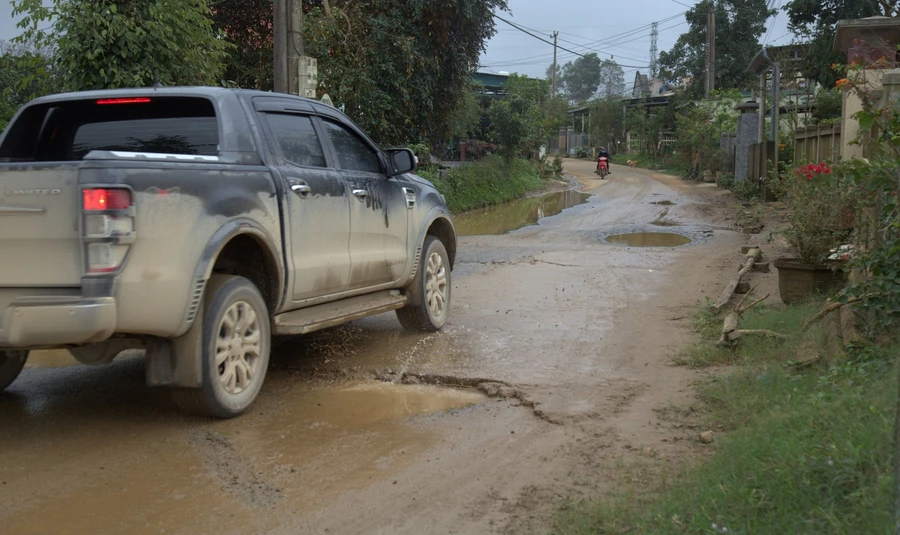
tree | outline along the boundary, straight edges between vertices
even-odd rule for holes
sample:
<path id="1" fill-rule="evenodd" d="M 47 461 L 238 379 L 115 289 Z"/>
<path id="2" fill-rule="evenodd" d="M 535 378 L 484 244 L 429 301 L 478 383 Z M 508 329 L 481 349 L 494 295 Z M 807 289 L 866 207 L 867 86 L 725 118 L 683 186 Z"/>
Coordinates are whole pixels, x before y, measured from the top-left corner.
<path id="1" fill-rule="evenodd" d="M 318 58 L 320 92 L 325 92 L 377 141 L 384 144 L 403 144 L 413 141 L 427 141 L 433 146 L 439 145 L 449 136 L 452 114 L 470 89 L 471 72 L 488 40 L 495 32 L 494 11 L 507 9 L 506 0 L 422 0 L 415 2 L 397 2 L 393 0 L 372 0 L 367 2 L 331 1 L 328 9 L 312 8 L 305 17 L 306 54 Z"/>
<path id="2" fill-rule="evenodd" d="M 836 23 L 841 20 L 863 18 L 880 15 L 891 17 L 900 16 L 900 1 L 896 0 L 793 0 L 783 7 L 789 18 L 789 29 L 810 44 L 810 51 L 804 61 L 803 72 L 807 78 L 826 87 L 833 88 L 838 76 L 830 67 L 833 63 L 841 63 L 842 54 L 833 52 Z"/>
<path id="3" fill-rule="evenodd" d="M 16 42 L 33 42 L 40 46 L 49 46 L 55 50 L 54 58 L 67 88 L 74 90 L 148 86 L 154 83 L 186 85 L 210 85 L 219 83 L 227 43 L 213 31 L 208 0 L 51 0 L 49 7 L 45 7 L 41 0 L 13 0 L 13 15 L 25 15 L 18 25 L 23 31 Z M 54 21 L 49 29 L 40 29 L 41 23 Z"/>
<path id="4" fill-rule="evenodd" d="M 611 154 L 615 154 L 622 145 L 625 139 L 625 120 L 622 100 L 615 96 L 594 100 L 590 105 L 591 127 L 590 135 L 594 145 L 607 147 Z"/>
<path id="5" fill-rule="evenodd" d="M 596 53 L 591 53 L 579 58 L 573 62 L 569 62 L 563 67 L 564 77 L 568 91 L 569 99 L 574 102 L 583 103 L 590 99 L 597 91 L 600 84 L 601 70 L 601 61 L 599 57 Z"/>
<path id="6" fill-rule="evenodd" d="M 34 98 L 60 91 L 59 77 L 54 68 L 52 58 L 47 50 L 41 50 L 29 45 L 16 45 L 0 41 L 0 132 L 4 129 L 8 122 L 19 108 Z"/>
<path id="7" fill-rule="evenodd" d="M 488 110 L 492 133 L 500 143 L 500 151 L 508 160 L 524 153 L 533 153 L 546 142 L 554 124 L 550 103 L 558 102 L 558 99 L 551 99 L 549 84 L 546 80 L 531 79 L 523 75 L 511 74 L 508 81 L 508 92 L 505 98 L 494 100 Z"/>
<path id="8" fill-rule="evenodd" d="M 556 64 L 556 85 L 557 93 L 565 93 L 565 82 L 563 65 L 558 62 Z M 553 70 L 554 65 L 552 64 L 547 67 L 546 73 L 546 77 L 548 81 L 552 84 L 553 80 Z"/>
<path id="9" fill-rule="evenodd" d="M 715 85 L 716 89 L 750 89 L 755 77 L 746 68 L 761 48 L 758 38 L 766 31 L 766 20 L 777 11 L 768 9 L 767 0 L 703 0 L 687 11 L 685 16 L 690 27 L 688 31 L 680 36 L 671 50 L 660 54 L 660 78 L 677 86 L 686 80 L 689 94 L 695 97 L 703 94 L 706 66 L 707 16 L 711 2 L 715 1 L 716 41 Z"/>
<path id="10" fill-rule="evenodd" d="M 603 60 L 600 70 L 599 97 L 604 98 L 618 96 L 622 96 L 625 91 L 624 71 L 616 62 L 609 60 Z"/>
<path id="11" fill-rule="evenodd" d="M 224 78 L 239 87 L 270 91 L 274 89 L 273 51 L 273 0 L 217 0 L 212 10 L 212 18 L 215 27 L 233 46 L 229 49 L 225 61 Z"/>

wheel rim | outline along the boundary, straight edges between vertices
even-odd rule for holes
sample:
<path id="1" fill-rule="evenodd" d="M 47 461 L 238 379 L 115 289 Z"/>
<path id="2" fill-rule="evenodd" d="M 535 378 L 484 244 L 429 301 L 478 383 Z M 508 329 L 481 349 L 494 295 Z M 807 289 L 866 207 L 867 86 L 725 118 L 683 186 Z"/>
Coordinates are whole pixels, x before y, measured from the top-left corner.
<path id="1" fill-rule="evenodd" d="M 223 316 L 219 326 L 216 347 L 216 365 L 221 383 L 225 391 L 230 394 L 238 394 L 250 387 L 258 372 L 262 340 L 259 318 L 253 307 L 248 302 L 238 301 L 231 305 Z"/>
<path id="2" fill-rule="evenodd" d="M 432 318 L 440 318 L 444 313 L 447 303 L 447 294 L 449 290 L 446 267 L 445 267 L 443 258 L 439 253 L 435 252 L 430 255 L 426 266 L 425 279 L 425 288 L 426 306 Z"/>

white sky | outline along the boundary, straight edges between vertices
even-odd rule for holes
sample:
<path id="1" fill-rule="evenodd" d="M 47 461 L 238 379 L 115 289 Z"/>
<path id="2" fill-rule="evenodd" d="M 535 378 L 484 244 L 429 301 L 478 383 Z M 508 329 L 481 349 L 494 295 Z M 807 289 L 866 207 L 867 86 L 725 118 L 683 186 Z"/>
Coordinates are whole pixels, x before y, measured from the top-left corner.
<path id="1" fill-rule="evenodd" d="M 687 0 L 508 0 L 511 13 L 501 13 L 500 16 L 517 24 L 535 30 L 552 42 L 549 33 L 559 30 L 559 45 L 581 53 L 598 52 L 601 58 L 607 59 L 611 56 L 622 65 L 642 66 L 641 72 L 646 72 L 649 63 L 650 33 L 651 22 L 677 17 L 659 25 L 659 51 L 669 50 L 677 39 L 688 27 L 682 14 L 693 1 Z M 553 47 L 498 21 L 498 34 L 489 41 L 486 53 L 481 57 L 482 70 L 488 72 L 516 72 L 534 77 L 544 77 L 548 66 L 552 63 Z M 779 9 L 779 14 L 768 22 L 768 44 L 785 44 L 792 41 L 787 29 L 787 15 Z M 0 40 L 8 40 L 20 33 L 13 18 L 10 0 L 0 0 Z M 559 50 L 558 60 L 562 65 L 578 56 Z M 625 67 L 626 81 L 633 79 L 636 68 Z M 777 8 L 789 0 L 772 0 Z"/>

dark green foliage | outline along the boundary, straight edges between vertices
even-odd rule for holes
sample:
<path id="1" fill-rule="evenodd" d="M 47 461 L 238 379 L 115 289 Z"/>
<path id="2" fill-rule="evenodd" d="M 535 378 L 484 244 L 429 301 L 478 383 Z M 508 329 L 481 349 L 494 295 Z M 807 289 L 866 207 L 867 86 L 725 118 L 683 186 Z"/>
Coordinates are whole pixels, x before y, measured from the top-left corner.
<path id="1" fill-rule="evenodd" d="M 60 89 L 59 77 L 49 56 L 46 51 L 37 50 L 33 47 L 21 45 L 15 46 L 0 42 L 0 130 L 1 132 L 18 109 L 33 98 L 56 92 Z"/>
<path id="2" fill-rule="evenodd" d="M 330 2 L 330 14 L 321 9 L 312 9 L 305 17 L 306 54 L 318 59 L 320 93 L 326 93 L 380 143 L 390 145 L 406 143 L 410 140 L 423 140 L 437 147 L 450 133 L 452 115 L 470 89 L 471 67 L 476 64 L 487 41 L 495 32 L 493 11 L 506 9 L 506 0 L 426 0 L 415 2 L 397 2 L 393 0 L 373 0 L 369 2 Z"/>
<path id="3" fill-rule="evenodd" d="M 40 0 L 13 0 L 14 14 L 26 15 L 18 25 L 25 31 L 17 40 L 55 48 L 54 59 L 67 89 L 76 90 L 149 86 L 158 81 L 165 85 L 214 85 L 219 83 L 227 42 L 217 36 L 212 27 L 208 0 L 146 0 L 139 2 L 124 0 L 53 0 L 47 8 Z M 48 30 L 43 29 L 50 20 L 54 21 Z"/>
<path id="4" fill-rule="evenodd" d="M 761 49 L 759 38 L 766 31 L 766 19 L 777 11 L 768 9 L 766 0 L 715 0 L 716 26 L 716 89 L 750 89 L 756 77 L 746 70 L 752 59 Z M 671 50 L 660 54 L 661 78 L 676 85 L 687 79 L 692 79 L 687 88 L 693 97 L 702 96 L 706 72 L 705 63 L 706 58 L 707 16 L 711 0 L 703 0 L 687 11 L 686 18 L 691 28 L 680 36 Z"/>

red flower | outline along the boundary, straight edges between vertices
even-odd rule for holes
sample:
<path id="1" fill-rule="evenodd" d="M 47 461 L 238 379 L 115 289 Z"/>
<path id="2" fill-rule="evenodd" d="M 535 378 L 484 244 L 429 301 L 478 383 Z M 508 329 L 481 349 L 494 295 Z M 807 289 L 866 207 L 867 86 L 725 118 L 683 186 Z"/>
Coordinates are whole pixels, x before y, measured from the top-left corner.
<path id="1" fill-rule="evenodd" d="M 813 177 L 814 176 L 810 173 L 809 172 L 806 176 L 808 180 L 809 179 L 811 180 Z"/>

